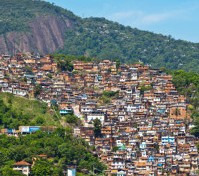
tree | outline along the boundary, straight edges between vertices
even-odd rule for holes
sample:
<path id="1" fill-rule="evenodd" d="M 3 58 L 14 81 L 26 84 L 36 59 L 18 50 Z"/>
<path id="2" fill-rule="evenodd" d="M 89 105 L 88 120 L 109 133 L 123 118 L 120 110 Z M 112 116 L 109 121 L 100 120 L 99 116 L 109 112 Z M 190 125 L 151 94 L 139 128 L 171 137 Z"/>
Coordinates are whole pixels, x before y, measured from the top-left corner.
<path id="1" fill-rule="evenodd" d="M 59 137 L 64 138 L 65 136 L 66 131 L 62 128 L 57 128 L 55 132 L 54 133 L 59 136 Z"/>
<path id="2" fill-rule="evenodd" d="M 113 152 L 115 152 L 119 150 L 119 147 L 118 146 L 114 146 L 112 149 Z"/>
<path id="3" fill-rule="evenodd" d="M 176 108 L 174 112 L 174 113 L 177 118 L 180 114 L 180 109 L 178 108 Z"/>
<path id="4" fill-rule="evenodd" d="M 116 67 L 117 71 L 119 67 L 120 67 L 121 63 L 119 59 L 115 59 L 116 65 Z"/>
<path id="5" fill-rule="evenodd" d="M 36 125 L 43 125 L 45 122 L 44 118 L 40 116 L 38 117 L 37 117 L 35 121 L 36 123 Z"/>
<path id="6" fill-rule="evenodd" d="M 36 98 L 39 94 L 40 96 L 40 94 L 42 90 L 42 86 L 40 84 L 36 84 L 34 87 L 34 95 Z"/>
<path id="7" fill-rule="evenodd" d="M 51 79 L 52 79 L 52 74 L 50 73 L 49 72 L 46 76 Z"/>
<path id="8" fill-rule="evenodd" d="M 15 170 L 14 170 L 11 168 L 7 168 L 7 167 L 3 169 L 2 172 L 2 176 L 26 176 L 19 171 Z"/>
<path id="9" fill-rule="evenodd" d="M 194 136 L 199 137 L 199 113 L 198 112 L 194 112 L 192 115 L 192 119 L 193 117 L 195 128 L 194 126 L 191 130 L 191 134 L 196 135 Z"/>
<path id="10" fill-rule="evenodd" d="M 48 176 L 53 174 L 53 167 L 52 165 L 49 161 L 42 159 L 41 160 L 37 160 L 33 167 L 31 173 L 32 171 L 32 176 Z"/>
<path id="11" fill-rule="evenodd" d="M 101 100 L 103 104 L 109 104 L 111 102 L 111 98 L 108 97 L 103 95 L 103 96 L 100 97 L 100 101 Z"/>
<path id="12" fill-rule="evenodd" d="M 94 120 L 93 119 L 94 128 L 94 132 L 95 138 L 100 137 L 101 137 L 102 133 L 101 135 L 101 130 L 102 126 L 101 122 L 98 118 Z"/>
<path id="13" fill-rule="evenodd" d="M 59 107 L 57 101 L 54 99 L 53 99 L 49 102 L 51 103 L 51 107 L 56 113 L 58 111 Z"/>
<path id="14" fill-rule="evenodd" d="M 108 98 L 115 97 L 113 96 L 118 96 L 119 92 L 119 91 L 114 92 L 116 91 L 103 91 L 103 96 L 107 97 Z"/>
<path id="15" fill-rule="evenodd" d="M 0 175 L 7 176 L 19 176 L 12 171 L 12 165 L 16 162 L 20 160 L 24 160 L 31 163 L 33 157 L 37 158 L 32 168 L 32 176 L 63 176 L 62 169 L 67 165 L 73 164 L 77 165 L 78 171 L 81 171 L 81 169 L 86 169 L 91 172 L 94 164 L 97 169 L 102 171 L 105 169 L 104 164 L 100 163 L 98 158 L 91 153 L 91 149 L 89 145 L 83 139 L 79 138 L 74 138 L 73 135 L 65 131 L 65 129 L 57 128 L 54 132 L 50 133 L 39 131 L 25 136 L 20 134 L 19 138 L 4 135 L 0 135 Z M 36 156 L 42 154 L 46 154 L 49 159 L 42 159 Z"/>
<path id="16" fill-rule="evenodd" d="M 1 150 L 0 153 L 0 159 L 1 157 L 0 162 L 0 169 L 8 159 L 6 152 L 6 150 L 4 151 Z"/>
<path id="17" fill-rule="evenodd" d="M 152 86 L 151 85 L 149 86 L 142 85 L 140 89 L 140 93 L 143 94 L 144 94 L 144 92 L 152 89 Z"/>
<path id="18" fill-rule="evenodd" d="M 68 115 L 65 116 L 67 124 L 68 123 L 78 125 L 78 122 L 79 120 L 77 116 L 68 114 Z"/>
<path id="19" fill-rule="evenodd" d="M 12 161 L 8 161 L 10 162 L 6 162 L 6 165 L 0 167 L 0 175 L 3 176 L 23 176 L 25 175 L 20 172 L 15 170 L 13 170 L 12 165 L 15 163 Z"/>

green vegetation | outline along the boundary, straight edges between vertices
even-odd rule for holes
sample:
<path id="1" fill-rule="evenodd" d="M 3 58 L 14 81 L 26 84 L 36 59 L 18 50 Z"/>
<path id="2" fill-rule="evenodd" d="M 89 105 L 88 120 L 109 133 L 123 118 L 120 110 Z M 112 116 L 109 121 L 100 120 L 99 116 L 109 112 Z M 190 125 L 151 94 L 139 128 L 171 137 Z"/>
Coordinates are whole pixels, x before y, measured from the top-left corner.
<path id="1" fill-rule="evenodd" d="M 140 89 L 140 93 L 143 94 L 144 94 L 144 91 L 147 91 L 152 89 L 153 87 L 151 85 L 149 86 L 142 85 Z"/>
<path id="2" fill-rule="evenodd" d="M 17 129 L 19 126 L 24 125 L 52 125 L 57 125 L 59 124 L 58 120 L 54 117 L 54 115 L 50 113 L 46 103 L 41 102 L 34 100 L 29 100 L 25 98 L 19 97 L 17 97 L 11 94 L 7 93 L 0 93 L 0 128 L 13 128 Z"/>
<path id="3" fill-rule="evenodd" d="M 98 118 L 94 120 L 93 119 L 94 128 L 94 132 L 95 138 L 100 137 L 102 136 L 101 131 L 102 126 L 101 122 Z"/>
<path id="4" fill-rule="evenodd" d="M 102 96 L 99 98 L 102 104 L 108 104 L 112 102 L 110 101 L 114 98 L 117 98 L 119 94 L 119 91 L 113 92 L 115 91 L 103 91 Z"/>
<path id="5" fill-rule="evenodd" d="M 56 62 L 59 70 L 62 71 L 71 71 L 73 70 L 73 66 L 72 62 L 75 58 L 73 56 L 69 56 L 62 54 L 56 54 L 52 55 L 53 58 Z"/>
<path id="6" fill-rule="evenodd" d="M 21 176 L 22 174 L 16 171 L 13 171 L 12 168 L 14 163 L 19 161 L 24 160 L 32 164 L 34 159 L 35 162 L 32 168 L 31 176 L 35 176 L 51 175 L 54 176 L 63 176 L 63 170 L 69 165 L 76 165 L 79 173 L 81 175 L 82 170 L 86 170 L 89 172 L 93 170 L 94 165 L 96 169 L 95 171 L 97 174 L 104 171 L 105 167 L 97 158 L 92 155 L 92 150 L 87 143 L 83 140 L 79 138 L 74 138 L 72 134 L 72 127 L 68 127 L 65 129 L 61 128 L 57 128 L 54 132 L 50 133 L 39 131 L 25 136 L 21 135 L 18 137 L 13 137 L 4 135 L 0 135 L 0 175 L 5 176 L 12 175 Z M 0 93 L 0 128 L 17 128 L 21 125 L 40 125 L 44 126 L 49 125 L 54 125 L 58 127 L 61 125 L 57 118 L 47 106 L 46 104 L 38 101 L 33 100 L 29 100 L 25 98 L 17 97 L 11 94 L 5 93 Z M 72 126 L 80 124 L 79 120 L 76 116 L 72 114 L 73 115 L 67 115 L 63 117 L 66 121 L 68 123 Z M 43 154 L 47 155 L 47 159 L 41 158 L 37 155 Z M 56 106 L 56 102 L 51 101 L 52 106 Z"/>
<path id="7" fill-rule="evenodd" d="M 161 67 L 165 67 L 171 69 L 177 69 L 192 70 L 198 72 L 199 70 L 199 65 L 198 54 L 199 44 L 195 44 L 193 43 L 180 40 L 176 40 L 169 36 L 164 36 L 160 34 L 155 34 L 151 32 L 143 31 L 133 28 L 124 26 L 107 20 L 103 18 L 87 18 L 83 19 L 81 23 L 72 29 L 66 31 L 65 44 L 64 48 L 59 50 L 59 52 L 72 55 L 85 55 L 89 57 L 93 57 L 101 59 L 113 59 L 117 58 L 123 63 L 132 63 L 136 62 L 140 60 L 145 64 L 151 64 L 151 66 L 157 68 Z"/>
<path id="8" fill-rule="evenodd" d="M 199 75 L 198 73 L 190 72 L 186 72 L 182 70 L 177 70 L 179 71 L 174 71 L 170 73 L 173 75 L 173 82 L 175 86 L 179 93 L 184 95 L 184 97 L 185 95 L 189 104 L 190 102 L 191 106 L 188 107 L 188 110 L 191 111 L 191 116 L 193 120 L 195 126 L 191 131 L 195 136 L 199 137 Z"/>
<path id="9" fill-rule="evenodd" d="M 2 0 L 0 4 L 0 9 L 1 11 L 0 34 L 5 34 L 12 31 L 19 32 L 31 32 L 29 23 L 38 17 L 38 19 L 47 16 L 51 16 L 68 21 L 71 25 L 69 29 L 65 31 L 65 43 L 63 48 L 59 48 L 57 52 L 69 55 L 84 56 L 89 58 L 108 59 L 118 59 L 123 63 L 134 63 L 140 60 L 145 64 L 151 64 L 151 66 L 156 68 L 165 67 L 171 69 L 183 69 L 187 71 L 194 71 L 199 72 L 199 62 L 198 58 L 199 48 L 199 44 L 180 40 L 176 40 L 169 36 L 164 36 L 160 34 L 155 34 L 151 32 L 143 31 L 128 26 L 126 27 L 117 23 L 109 21 L 103 18 L 87 18 L 83 19 L 76 16 L 71 12 L 44 1 L 20 0 Z M 62 68 L 62 64 L 60 64 L 61 69 L 66 69 L 66 63 Z M 67 69 L 71 69 L 71 64 Z"/>
<path id="10" fill-rule="evenodd" d="M 81 124 L 81 120 L 76 116 L 72 114 L 71 115 L 67 115 L 63 118 L 65 118 L 67 123 L 76 125 L 76 126 Z"/>
<path id="11" fill-rule="evenodd" d="M 107 104 L 111 103 L 111 98 L 109 98 L 103 95 L 103 97 L 102 95 L 99 99 L 102 104 Z"/>
<path id="12" fill-rule="evenodd" d="M 113 152 L 117 152 L 119 149 L 119 147 L 118 146 L 114 146 L 112 150 Z"/>
<path id="13" fill-rule="evenodd" d="M 55 61 L 57 62 L 58 68 L 61 71 L 72 71 L 73 69 L 73 61 L 81 61 L 86 62 L 97 61 L 97 59 L 83 56 L 74 56 L 62 54 L 53 54 L 52 56 Z"/>
<path id="14" fill-rule="evenodd" d="M 190 72 L 186 72 L 182 70 L 180 70 L 172 72 L 173 80 L 173 82 L 179 93 L 184 95 L 186 96 L 189 103 L 193 105 L 196 110 L 199 108 L 199 75 L 198 73 Z"/>
<path id="15" fill-rule="evenodd" d="M 191 133 L 197 137 L 199 137 L 199 112 L 195 113 L 194 114 L 193 112 L 192 117 L 194 120 L 194 124 L 196 126 L 191 129 Z M 199 143 L 198 145 L 198 150 L 199 148 Z"/>
<path id="16" fill-rule="evenodd" d="M 40 84 L 36 84 L 34 87 L 34 95 L 36 98 L 39 94 L 40 96 L 40 94 L 42 90 L 42 86 Z"/>
<path id="17" fill-rule="evenodd" d="M 62 174 L 61 170 L 53 165 L 53 162 L 51 162 L 46 159 L 41 159 L 37 160 L 33 168 L 32 167 L 31 175 L 36 176 L 52 175 L 62 175 Z"/>
<path id="18" fill-rule="evenodd" d="M 1 172 L 2 176 L 12 176 L 10 175 L 15 176 L 24 176 L 24 174 L 22 174 L 22 173 L 18 171 L 14 171 L 11 167 L 7 166 L 5 166 L 5 167 L 1 169 Z"/>
<path id="19" fill-rule="evenodd" d="M 1 0 L 0 7 L 0 11 L 1 11 L 0 15 L 1 19 L 0 24 L 0 34 L 5 34 L 5 33 L 14 31 L 17 32 L 25 32 L 29 31 L 29 23 L 35 18 L 49 15 L 53 16 L 57 16 L 61 18 L 70 18 L 75 24 L 75 21 L 80 18 L 74 16 L 72 12 L 64 10 L 64 9 L 46 2 L 38 0 L 37 1 L 29 0 Z"/>
<path id="20" fill-rule="evenodd" d="M 93 169 L 93 165 L 94 165 L 98 173 L 102 172 L 105 168 L 103 164 L 99 162 L 99 160 L 91 154 L 91 149 L 87 143 L 84 140 L 75 138 L 71 134 L 66 132 L 64 129 L 59 128 L 51 134 L 39 131 L 33 134 L 28 135 L 24 136 L 17 137 L 19 138 L 2 135 L 0 135 L 0 159 L 0 175 L 5 176 L 11 175 L 15 175 L 16 171 L 12 171 L 12 165 L 16 162 L 24 160 L 32 164 L 34 158 L 35 163 L 32 169 L 32 176 L 45 176 L 43 175 L 62 176 L 63 174 L 63 170 L 69 165 L 76 165 L 79 172 L 81 172 L 84 168 L 91 172 Z M 43 154 L 47 155 L 47 159 L 42 159 L 37 155 Z M 20 174 L 16 174 L 16 176 L 20 176 Z"/>
<path id="21" fill-rule="evenodd" d="M 119 91 L 103 91 L 103 96 L 105 96 L 109 98 L 117 97 L 119 95 Z"/>

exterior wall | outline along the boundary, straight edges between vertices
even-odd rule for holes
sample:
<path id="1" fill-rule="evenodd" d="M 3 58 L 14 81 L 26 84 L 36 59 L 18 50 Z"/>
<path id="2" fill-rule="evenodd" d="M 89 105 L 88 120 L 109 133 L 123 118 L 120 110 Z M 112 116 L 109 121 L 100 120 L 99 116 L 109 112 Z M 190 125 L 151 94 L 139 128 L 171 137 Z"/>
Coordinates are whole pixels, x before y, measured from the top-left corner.
<path id="1" fill-rule="evenodd" d="M 76 176 L 76 169 L 68 169 L 67 175 L 70 176 Z"/>
<path id="2" fill-rule="evenodd" d="M 105 116 L 100 114 L 100 115 L 95 114 L 97 115 L 93 114 L 91 115 L 87 115 L 87 121 L 89 122 L 93 120 L 98 119 L 103 123 L 105 119 Z"/>
<path id="3" fill-rule="evenodd" d="M 170 118 L 178 119 L 178 118 L 182 119 L 186 117 L 187 114 L 186 109 L 185 107 L 174 107 L 170 108 Z"/>
<path id="4" fill-rule="evenodd" d="M 170 143 L 172 143 L 170 144 L 175 143 L 175 137 L 167 136 L 162 136 L 161 141 L 162 143 L 166 145 L 166 144 Z"/>
<path id="5" fill-rule="evenodd" d="M 14 170 L 21 171 L 23 174 L 28 176 L 30 174 L 30 170 L 29 166 L 16 166 L 12 169 Z"/>

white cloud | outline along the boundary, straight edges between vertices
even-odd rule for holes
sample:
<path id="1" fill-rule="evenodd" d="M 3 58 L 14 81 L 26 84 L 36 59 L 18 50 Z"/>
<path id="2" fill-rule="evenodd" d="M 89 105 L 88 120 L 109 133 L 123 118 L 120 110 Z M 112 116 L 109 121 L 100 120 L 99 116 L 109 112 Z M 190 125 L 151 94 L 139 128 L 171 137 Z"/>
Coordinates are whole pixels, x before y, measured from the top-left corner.
<path id="1" fill-rule="evenodd" d="M 136 18 L 134 17 L 138 18 L 142 16 L 143 14 L 143 12 L 141 11 L 129 11 L 125 12 L 119 12 L 112 15 L 110 16 L 118 20 L 121 20 L 127 18 Z"/>
<path id="2" fill-rule="evenodd" d="M 143 15 L 140 19 L 141 22 L 145 24 L 149 24 L 156 23 L 171 19 L 172 18 L 177 17 L 175 16 L 179 14 L 173 13 L 158 13 L 160 14 L 155 14 Z"/>
<path id="3" fill-rule="evenodd" d="M 162 22 L 168 20 L 172 19 L 177 18 L 183 14 L 185 12 L 181 10 L 177 10 L 175 11 L 165 12 L 159 13 L 149 14 L 142 11 L 134 11 L 118 12 L 113 14 L 109 16 L 109 19 L 116 21 L 123 22 L 123 23 L 127 23 L 143 25 L 148 25 Z"/>

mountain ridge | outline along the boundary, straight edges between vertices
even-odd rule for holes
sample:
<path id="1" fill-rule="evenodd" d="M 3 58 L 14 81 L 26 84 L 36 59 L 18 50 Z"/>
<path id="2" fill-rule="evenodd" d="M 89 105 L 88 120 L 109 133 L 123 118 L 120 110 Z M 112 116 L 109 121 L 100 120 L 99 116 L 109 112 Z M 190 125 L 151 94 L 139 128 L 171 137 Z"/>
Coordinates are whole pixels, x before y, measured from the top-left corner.
<path id="1" fill-rule="evenodd" d="M 58 48 L 63 46 L 64 35 L 65 31 L 73 25 L 78 18 L 70 12 L 63 9 L 62 8 L 43 1 L 14 0 L 1 0 L 0 10 L 4 11 L 0 15 L 1 20 L 0 23 L 1 27 L 0 28 L 0 53 L 6 53 L 13 54 L 17 52 L 38 52 L 41 54 L 46 54 L 54 52 Z"/>
<path id="2" fill-rule="evenodd" d="M 165 36 L 161 34 L 156 34 L 152 32 L 144 31 L 107 20 L 104 18 L 81 18 L 75 15 L 71 12 L 67 10 L 44 1 L 12 0 L 1 0 L 0 9 L 2 12 L 0 15 L 0 39 L 0 53 L 13 54 L 17 52 L 31 52 L 43 54 L 58 52 L 70 55 L 82 55 L 104 59 L 120 59 L 121 62 L 126 63 L 131 63 L 141 61 L 154 67 L 165 67 L 171 69 L 181 69 L 199 72 L 199 44 L 180 40 L 176 40 L 169 36 Z"/>

